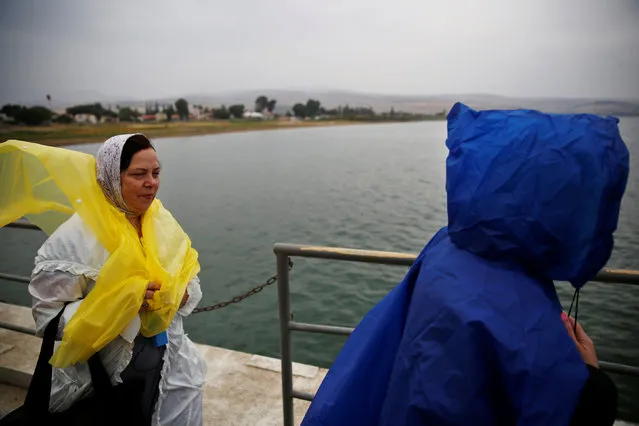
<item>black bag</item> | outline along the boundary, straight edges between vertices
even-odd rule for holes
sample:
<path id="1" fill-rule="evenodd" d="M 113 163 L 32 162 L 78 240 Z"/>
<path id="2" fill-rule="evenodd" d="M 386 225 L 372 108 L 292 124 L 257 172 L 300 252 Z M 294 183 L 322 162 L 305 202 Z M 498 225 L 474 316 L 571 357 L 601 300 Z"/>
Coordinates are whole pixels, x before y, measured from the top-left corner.
<path id="1" fill-rule="evenodd" d="M 103 426 L 116 424 L 120 426 L 150 424 L 150 419 L 144 419 L 139 401 L 142 389 L 140 385 L 135 383 L 125 383 L 113 387 L 97 352 L 88 361 L 94 392 L 77 402 L 64 412 L 50 413 L 48 409 L 51 389 L 52 366 L 48 363 L 53 354 L 54 342 L 63 309 L 46 327 L 37 364 L 27 392 L 24 404 L 0 420 L 0 426 L 50 425 L 71 426 L 90 425 Z"/>

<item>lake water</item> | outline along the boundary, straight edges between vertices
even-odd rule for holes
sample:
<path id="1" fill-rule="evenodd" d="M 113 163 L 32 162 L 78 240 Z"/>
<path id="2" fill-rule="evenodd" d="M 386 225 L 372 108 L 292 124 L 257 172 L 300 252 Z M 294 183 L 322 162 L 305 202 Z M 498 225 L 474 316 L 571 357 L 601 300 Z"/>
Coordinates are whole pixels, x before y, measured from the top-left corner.
<path id="1" fill-rule="evenodd" d="M 417 252 L 446 221 L 445 188 L 446 122 L 425 122 L 405 124 L 369 125 L 260 132 L 157 140 L 156 145 L 163 167 L 160 198 L 182 224 L 200 253 L 203 306 L 228 299 L 264 281 L 276 271 L 272 243 L 287 242 L 397 251 Z M 298 258 L 291 274 L 292 306 L 297 321 L 355 326 L 362 316 L 402 279 L 408 268 L 334 262 Z M 278 357 L 279 335 L 275 286 L 247 300 L 218 311 L 195 315 L 187 320 L 187 331 L 195 341 L 238 350 Z M 590 284 L 582 291 L 579 315 L 597 346 L 600 359 L 639 365 L 639 287 Z M 631 172 L 610 267 L 639 269 L 639 119 L 631 118 L 621 120 L 622 133 L 631 153 Z M 28 276 L 33 264 L 33 255 L 45 238 L 40 233 L 0 228 L 0 271 Z M 296 333 L 293 337 L 294 361 L 329 367 L 346 338 Z M 620 416 L 639 421 L 639 379 L 614 377 L 620 387 Z M 25 285 L 0 281 L 0 299 L 11 303 L 30 304 Z M 557 284 L 563 302 L 569 304 L 572 291 L 568 284 Z M 82 145 L 74 148 L 95 154 L 98 145 Z"/>

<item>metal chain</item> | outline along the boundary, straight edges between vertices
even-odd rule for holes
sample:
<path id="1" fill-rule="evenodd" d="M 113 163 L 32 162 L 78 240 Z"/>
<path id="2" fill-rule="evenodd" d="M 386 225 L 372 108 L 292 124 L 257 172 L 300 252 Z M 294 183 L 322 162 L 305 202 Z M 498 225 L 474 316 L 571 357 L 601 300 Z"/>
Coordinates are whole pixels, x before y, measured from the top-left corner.
<path id="1" fill-rule="evenodd" d="M 213 305 L 202 307 L 195 308 L 191 313 L 194 314 L 204 312 L 209 312 L 215 310 L 224 308 L 232 304 L 238 303 L 262 291 L 264 288 L 273 284 L 278 280 L 278 276 L 276 273 L 262 284 L 250 290 L 227 301 L 221 302 Z M 289 257 L 288 262 L 288 266 L 289 272 L 293 267 L 293 262 Z"/>

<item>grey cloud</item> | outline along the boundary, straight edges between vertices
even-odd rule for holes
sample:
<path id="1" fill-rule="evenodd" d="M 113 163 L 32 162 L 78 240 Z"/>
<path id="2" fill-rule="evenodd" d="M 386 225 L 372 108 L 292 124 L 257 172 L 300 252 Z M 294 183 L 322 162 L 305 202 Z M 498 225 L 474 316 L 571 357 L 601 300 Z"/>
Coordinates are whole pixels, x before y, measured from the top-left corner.
<path id="1" fill-rule="evenodd" d="M 631 0 L 609 2 L 604 0 L 512 1 L 336 0 L 322 2 L 301 0 L 246 0 L 239 2 L 203 1 L 78 1 L 10 0 L 0 3 L 0 101 L 42 98 L 44 93 L 64 95 L 76 91 L 95 91 L 112 97 L 146 98 L 260 88 L 317 87 L 404 94 L 489 93 L 518 96 L 556 96 L 622 98 L 639 98 L 639 2 Z"/>

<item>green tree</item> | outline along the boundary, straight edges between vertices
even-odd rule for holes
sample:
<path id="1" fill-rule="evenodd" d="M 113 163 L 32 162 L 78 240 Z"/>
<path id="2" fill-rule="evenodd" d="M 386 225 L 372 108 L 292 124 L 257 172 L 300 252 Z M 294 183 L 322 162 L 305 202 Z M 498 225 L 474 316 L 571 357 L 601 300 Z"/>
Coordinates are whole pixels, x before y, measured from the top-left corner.
<path id="1" fill-rule="evenodd" d="M 294 116 L 299 118 L 303 118 L 307 117 L 307 113 L 305 104 L 297 103 L 292 108 Z"/>
<path id="2" fill-rule="evenodd" d="M 181 98 L 175 102 L 175 108 L 181 120 L 188 120 L 189 116 L 189 112 L 188 103 L 185 99 Z"/>
<path id="3" fill-rule="evenodd" d="M 166 105 L 164 109 L 164 113 L 166 114 L 167 118 L 166 120 L 170 122 L 171 120 L 172 122 L 172 116 L 177 113 L 172 105 Z"/>
<path id="4" fill-rule="evenodd" d="M 140 115 L 138 111 L 133 109 L 129 107 L 124 107 L 120 109 L 119 108 L 118 116 L 120 121 L 127 122 L 132 122 L 137 121 L 137 120 Z"/>
<path id="5" fill-rule="evenodd" d="M 25 107 L 20 105 L 14 104 L 5 104 L 0 111 L 0 112 L 6 115 L 6 116 L 15 120 L 17 120 L 19 115 Z"/>
<path id="6" fill-rule="evenodd" d="M 320 111 L 321 105 L 320 101 L 312 99 L 308 99 L 308 100 L 306 104 L 306 113 L 308 117 L 315 117 L 319 115 Z"/>
<path id="7" fill-rule="evenodd" d="M 23 109 L 18 116 L 18 121 L 25 124 L 29 126 L 35 126 L 40 125 L 46 122 L 50 121 L 53 114 L 48 108 L 41 106 L 36 106 L 32 107 Z"/>
<path id="8" fill-rule="evenodd" d="M 266 109 L 269 102 L 268 97 L 262 95 L 258 97 L 257 96 L 255 103 L 255 111 L 260 113 L 264 111 L 264 109 Z"/>
<path id="9" fill-rule="evenodd" d="M 238 119 L 242 118 L 245 110 L 245 105 L 241 104 L 230 105 L 229 110 L 230 114 L 235 118 Z"/>
<path id="10" fill-rule="evenodd" d="M 227 120 L 231 118 L 231 114 L 227 108 L 223 105 L 219 108 L 213 110 L 213 117 L 216 119 Z"/>
<path id="11" fill-rule="evenodd" d="M 269 113 L 273 113 L 274 110 L 277 102 L 275 99 L 270 99 L 267 103 L 266 108 Z"/>
<path id="12" fill-rule="evenodd" d="M 290 110 L 287 110 L 285 115 L 287 116 L 285 117 L 289 117 L 289 118 L 293 116 L 293 115 Z"/>

